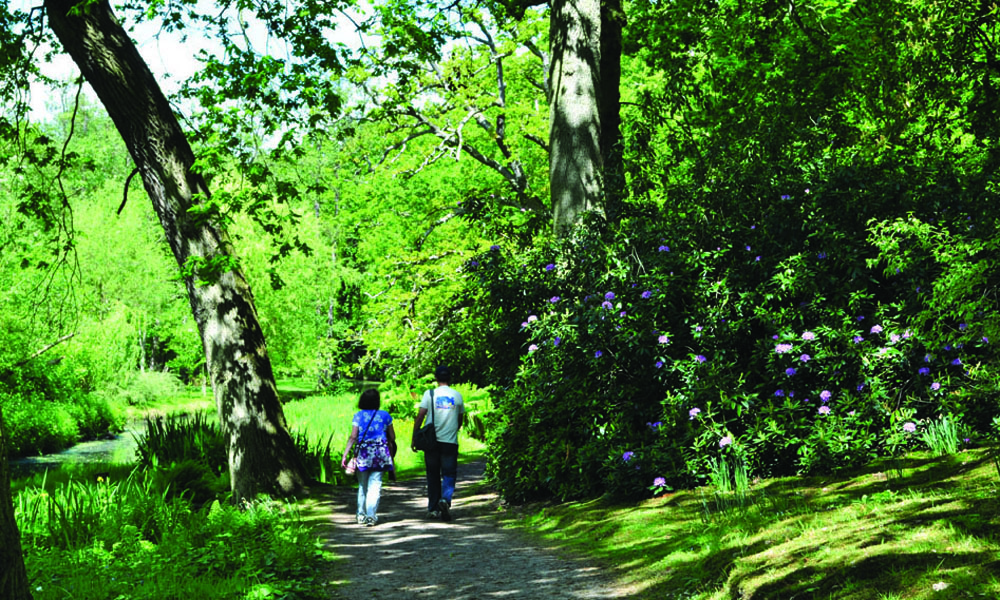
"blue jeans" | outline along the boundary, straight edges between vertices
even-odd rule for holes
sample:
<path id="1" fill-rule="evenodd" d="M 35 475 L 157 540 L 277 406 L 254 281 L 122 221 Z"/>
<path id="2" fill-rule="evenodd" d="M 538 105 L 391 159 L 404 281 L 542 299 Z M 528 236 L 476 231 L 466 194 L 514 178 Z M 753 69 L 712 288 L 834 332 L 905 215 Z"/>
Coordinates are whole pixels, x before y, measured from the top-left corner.
<path id="1" fill-rule="evenodd" d="M 438 441 L 434 449 L 425 451 L 424 455 L 427 479 L 428 497 L 428 511 L 437 510 L 438 503 L 442 498 L 450 505 L 454 494 L 457 476 L 458 454 L 458 445 Z"/>
<path id="2" fill-rule="evenodd" d="M 373 518 L 377 518 L 377 511 L 379 503 L 383 471 L 358 471 L 357 474 L 359 484 L 357 498 L 357 515 Z"/>

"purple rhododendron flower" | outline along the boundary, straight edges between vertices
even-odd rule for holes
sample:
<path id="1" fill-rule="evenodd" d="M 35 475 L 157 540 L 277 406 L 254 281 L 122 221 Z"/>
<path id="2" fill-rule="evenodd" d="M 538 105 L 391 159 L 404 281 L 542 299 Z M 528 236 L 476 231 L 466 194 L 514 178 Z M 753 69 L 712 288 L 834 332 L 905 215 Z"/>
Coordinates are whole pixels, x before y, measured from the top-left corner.
<path id="1" fill-rule="evenodd" d="M 604 296 L 606 300 L 610 301 L 611 300 L 615 299 L 615 294 L 612 292 L 607 292 Z"/>
<path id="2" fill-rule="evenodd" d="M 952 362 L 951 360 L 951 364 L 957 366 L 962 364 L 961 359 L 959 358 L 955 358 Z"/>
<path id="3" fill-rule="evenodd" d="M 859 322 L 865 319 L 866 318 L 862 315 L 859 316 L 855 319 Z"/>
<path id="4" fill-rule="evenodd" d="M 916 431 L 916 424 L 913 422 L 907 422 L 903 424 L 902 428 L 905 432 L 912 433 Z"/>
<path id="5" fill-rule="evenodd" d="M 802 334 L 801 338 L 806 341 L 811 341 L 815 339 L 816 337 L 814 333 L 812 332 L 807 331 Z"/>
<path id="6" fill-rule="evenodd" d="M 603 355 L 602 351 L 598 350 L 595 353 L 595 358 L 599 358 Z"/>
<path id="7" fill-rule="evenodd" d="M 658 251 L 663 252 L 669 252 L 670 250 L 670 248 L 669 247 L 665 245 L 661 245 L 660 247 L 659 245 Z"/>
<path id="8" fill-rule="evenodd" d="M 526 321 L 521 323 L 521 328 L 525 328 L 528 327 L 529 323 Z"/>
<path id="9" fill-rule="evenodd" d="M 775 353 L 782 354 L 791 351 L 793 347 L 791 344 L 778 344 L 775 349 Z"/>
<path id="10" fill-rule="evenodd" d="M 491 245 L 490 248 L 491 251 L 496 252 L 500 250 L 500 246 L 498 245 Z"/>
<path id="11" fill-rule="evenodd" d="M 918 370 L 918 374 L 924 376 L 929 375 L 930 371 L 928 367 L 923 367 L 919 369 Z"/>
<path id="12" fill-rule="evenodd" d="M 883 329 L 880 325 L 876 325 L 871 328 L 870 333 L 874 334 L 882 333 Z"/>
<path id="13" fill-rule="evenodd" d="M 818 413 L 824 415 L 825 415 L 830 413 L 831 411 L 830 407 L 825 405 L 820 407 L 819 406 Z"/>
<path id="14" fill-rule="evenodd" d="M 731 437 L 727 436 L 724 436 L 724 437 L 720 439 L 719 444 L 720 448 L 723 447 L 730 445 L 732 441 Z"/>
<path id="15" fill-rule="evenodd" d="M 930 387 L 931 387 L 931 389 L 936 391 L 940 389 L 941 385 L 939 382 L 933 382 Z"/>
<path id="16" fill-rule="evenodd" d="M 899 341 L 901 339 L 899 335 L 894 333 L 890 335 L 890 341 L 891 343 L 895 343 Z"/>
<path id="17" fill-rule="evenodd" d="M 811 360 L 811 356 L 807 354 L 802 354 L 799 358 L 799 360 L 803 362 L 807 362 Z"/>
<path id="18" fill-rule="evenodd" d="M 865 387 L 865 384 L 859 384 L 856 389 L 857 389 L 858 392 L 862 392 Z"/>
<path id="19" fill-rule="evenodd" d="M 820 395 L 821 400 L 824 402 L 828 401 L 832 396 L 832 393 L 828 390 L 823 390 Z"/>
<path id="20" fill-rule="evenodd" d="M 985 343 L 989 343 L 988 337 L 987 336 L 983 336 L 982 339 L 983 342 Z"/>
<path id="21" fill-rule="evenodd" d="M 796 373 L 796 369 L 790 367 L 785 370 L 786 375 L 790 376 L 794 376 Z"/>
<path id="22" fill-rule="evenodd" d="M 784 390 L 780 389 L 779 389 L 775 391 L 774 394 L 777 397 L 783 397 L 786 395 L 785 394 Z"/>
<path id="23" fill-rule="evenodd" d="M 963 330 L 967 329 L 968 325 L 964 323 L 962 323 L 958 325 L 959 329 L 959 330 Z"/>
<path id="24" fill-rule="evenodd" d="M 864 340 L 864 338 L 860 336 L 854 336 L 853 339 L 853 343 L 857 344 L 863 342 Z"/>
<path id="25" fill-rule="evenodd" d="M 656 360 L 655 366 L 657 369 L 662 368 L 664 364 L 663 361 L 658 360 L 657 362 Z"/>
<path id="26" fill-rule="evenodd" d="M 555 269 L 555 265 L 551 263 L 549 263 L 544 267 L 546 271 L 551 271 Z"/>
<path id="27" fill-rule="evenodd" d="M 656 487 L 666 487 L 666 481 L 664 477 L 656 477 L 653 482 L 653 486 Z"/>
<path id="28" fill-rule="evenodd" d="M 626 311 L 621 311 L 619 315 L 622 318 L 626 317 L 627 315 Z"/>
<path id="29" fill-rule="evenodd" d="M 689 420 L 694 420 L 697 416 L 697 415 L 701 413 L 701 409 L 696 407 L 689 410 Z"/>
<path id="30" fill-rule="evenodd" d="M 699 354 L 695 356 L 695 360 L 700 363 L 704 363 L 707 360 L 705 356 Z"/>
<path id="31" fill-rule="evenodd" d="M 558 296 L 552 296 L 554 297 L 550 298 L 549 302 L 554 304 L 559 302 L 561 298 Z"/>
<path id="32" fill-rule="evenodd" d="M 528 348 L 528 352 L 534 352 L 538 350 L 538 346 L 535 344 L 531 344 Z"/>
<path id="33" fill-rule="evenodd" d="M 642 292 L 641 296 L 643 299 L 647 299 L 651 297 L 652 292 L 648 290 Z"/>
<path id="34" fill-rule="evenodd" d="M 622 454 L 622 459 L 625 463 L 632 459 L 634 455 L 634 451 L 627 451 Z"/>
<path id="35" fill-rule="evenodd" d="M 609 310 L 614 308 L 610 301 L 605 301 L 603 302 L 602 303 L 602 307 Z"/>
<path id="36" fill-rule="evenodd" d="M 703 329 L 703 327 L 699 325 L 695 327 L 695 331 L 697 332 L 701 332 Z"/>
<path id="37" fill-rule="evenodd" d="M 661 344 L 668 344 L 670 340 L 669 340 L 668 336 L 664 335 L 660 335 L 658 338 L 658 343 Z"/>
<path id="38" fill-rule="evenodd" d="M 537 321 L 538 317 L 534 315 L 530 315 L 529 317 L 528 315 L 527 322 L 529 322 L 529 323 Z"/>
<path id="39" fill-rule="evenodd" d="M 774 340 L 778 340 L 779 338 L 780 337 L 776 334 L 772 336 L 773 341 Z"/>

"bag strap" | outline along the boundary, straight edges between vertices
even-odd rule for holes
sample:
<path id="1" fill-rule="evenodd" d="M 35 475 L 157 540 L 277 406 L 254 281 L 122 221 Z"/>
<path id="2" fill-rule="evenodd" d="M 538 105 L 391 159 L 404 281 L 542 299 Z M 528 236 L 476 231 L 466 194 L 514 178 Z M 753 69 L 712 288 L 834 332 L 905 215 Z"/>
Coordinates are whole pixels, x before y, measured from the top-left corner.
<path id="1" fill-rule="evenodd" d="M 431 417 L 427 424 L 433 424 L 433 419 L 435 407 L 434 394 L 434 389 L 432 388 L 429 390 L 430 394 L 430 406 L 428 411 Z"/>
<path id="2" fill-rule="evenodd" d="M 359 445 L 363 441 L 374 420 L 377 415 L 377 410 L 373 410 L 373 413 L 369 421 L 369 422 L 364 431 L 358 440 Z"/>

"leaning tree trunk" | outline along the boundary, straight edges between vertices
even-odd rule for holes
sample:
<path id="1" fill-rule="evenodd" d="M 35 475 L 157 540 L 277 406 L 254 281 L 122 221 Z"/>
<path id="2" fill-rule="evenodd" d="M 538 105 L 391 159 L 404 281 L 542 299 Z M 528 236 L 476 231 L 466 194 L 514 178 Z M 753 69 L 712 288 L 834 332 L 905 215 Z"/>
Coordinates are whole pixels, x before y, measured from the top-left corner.
<path id="1" fill-rule="evenodd" d="M 550 186 L 554 229 L 557 235 L 565 236 L 584 211 L 602 209 L 603 184 L 602 180 L 601 127 L 599 101 L 601 58 L 601 26 L 602 16 L 600 0 L 553 0 L 550 19 Z"/>
<path id="2" fill-rule="evenodd" d="M 231 259 L 232 249 L 226 234 L 209 219 L 190 211 L 210 196 L 204 178 L 193 172 L 194 154 L 163 93 L 129 37 L 117 21 L 107 0 L 44 0 L 50 26 L 102 102 L 128 147 L 177 261 L 184 271 L 188 296 L 203 343 L 219 417 L 226 436 L 234 502 L 253 497 L 257 491 L 289 495 L 303 489 L 304 473 L 292 440 L 288 434 L 262 332 L 247 281 Z M 207 265 L 222 265 L 221 274 L 196 269 Z"/>
<path id="3" fill-rule="evenodd" d="M 15 520 L 10 483 L 10 472 L 8 460 L 7 440 L 2 415 L 2 408 L 0 408 L 0 598 L 14 600 L 31 600 L 32 597 L 23 559 L 20 541 L 20 534 Z"/>

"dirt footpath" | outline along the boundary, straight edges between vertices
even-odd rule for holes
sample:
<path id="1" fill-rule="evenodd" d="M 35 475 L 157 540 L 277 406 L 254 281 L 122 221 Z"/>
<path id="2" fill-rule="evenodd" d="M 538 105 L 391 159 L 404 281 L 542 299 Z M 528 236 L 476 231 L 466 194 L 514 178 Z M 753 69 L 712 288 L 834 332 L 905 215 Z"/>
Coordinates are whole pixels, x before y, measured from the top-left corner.
<path id="1" fill-rule="evenodd" d="M 498 527 L 497 497 L 482 484 L 483 463 L 473 463 L 459 466 L 458 487 L 453 505 L 451 523 L 427 519 L 424 478 L 383 486 L 378 526 L 366 527 L 355 523 L 355 489 L 330 487 L 314 497 L 304 516 L 315 524 L 328 541 L 327 548 L 339 557 L 331 572 L 336 598 L 393 600 L 414 599 L 481 600 L 499 598 L 550 600 L 567 599 L 629 598 L 629 592 L 612 581 L 609 575 L 596 565 L 557 554 L 513 531 Z"/>

